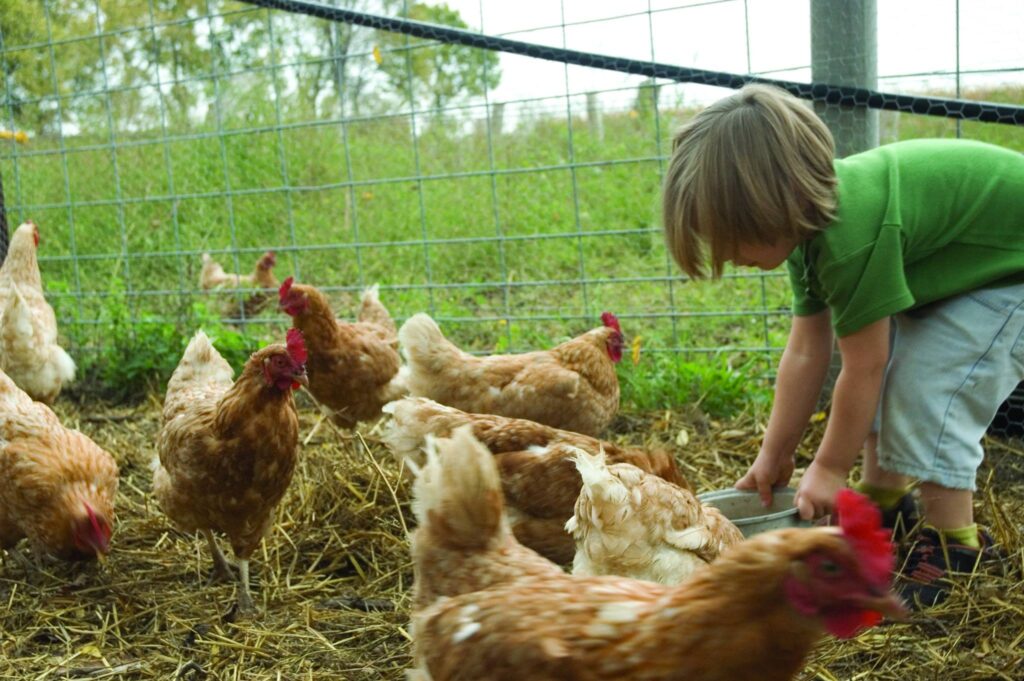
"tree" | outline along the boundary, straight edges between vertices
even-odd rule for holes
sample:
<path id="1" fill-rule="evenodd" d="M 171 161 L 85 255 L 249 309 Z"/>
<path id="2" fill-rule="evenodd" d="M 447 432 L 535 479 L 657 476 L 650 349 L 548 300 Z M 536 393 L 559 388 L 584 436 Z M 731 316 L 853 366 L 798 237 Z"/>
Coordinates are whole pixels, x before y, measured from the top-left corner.
<path id="1" fill-rule="evenodd" d="M 407 37 L 402 34 L 379 31 L 378 38 L 382 51 L 380 67 L 387 77 L 394 91 L 401 97 L 411 102 L 424 101 L 439 112 L 452 102 L 464 97 L 479 96 L 498 85 L 501 76 L 498 56 L 495 52 L 467 46 L 440 43 Z M 417 2 L 408 7 L 406 16 L 414 20 L 460 28 L 469 28 L 458 12 L 445 4 L 429 5 Z"/>

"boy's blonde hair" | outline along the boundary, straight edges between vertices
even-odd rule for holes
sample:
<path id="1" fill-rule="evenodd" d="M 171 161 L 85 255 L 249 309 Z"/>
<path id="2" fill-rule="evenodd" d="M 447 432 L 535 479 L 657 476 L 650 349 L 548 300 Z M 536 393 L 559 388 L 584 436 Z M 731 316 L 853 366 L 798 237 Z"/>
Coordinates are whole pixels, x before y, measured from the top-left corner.
<path id="1" fill-rule="evenodd" d="M 663 218 L 668 248 L 683 271 L 694 279 L 707 276 L 706 261 L 710 261 L 710 276 L 720 278 L 724 263 L 735 256 L 739 244 L 772 245 L 782 239 L 803 241 L 834 219 L 836 204 L 833 137 L 825 124 L 804 104 L 780 88 L 752 84 L 704 109 L 674 136 L 673 151 L 663 189 Z"/>

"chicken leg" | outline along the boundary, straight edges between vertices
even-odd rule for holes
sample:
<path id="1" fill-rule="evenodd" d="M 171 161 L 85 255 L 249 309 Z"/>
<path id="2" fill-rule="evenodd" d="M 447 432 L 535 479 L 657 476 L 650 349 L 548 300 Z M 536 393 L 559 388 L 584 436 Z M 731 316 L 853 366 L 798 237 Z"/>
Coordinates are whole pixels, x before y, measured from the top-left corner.
<path id="1" fill-rule="evenodd" d="M 249 563 L 248 559 L 239 559 L 238 563 L 239 571 L 239 582 L 238 603 L 239 611 L 245 613 L 255 612 L 255 608 L 249 585 Z"/>
<path id="2" fill-rule="evenodd" d="M 212 555 L 214 564 L 214 568 L 210 578 L 210 583 L 214 583 L 224 581 L 231 581 L 234 576 L 229 563 L 217 544 L 211 530 L 203 528 L 202 532 L 208 541 Z"/>

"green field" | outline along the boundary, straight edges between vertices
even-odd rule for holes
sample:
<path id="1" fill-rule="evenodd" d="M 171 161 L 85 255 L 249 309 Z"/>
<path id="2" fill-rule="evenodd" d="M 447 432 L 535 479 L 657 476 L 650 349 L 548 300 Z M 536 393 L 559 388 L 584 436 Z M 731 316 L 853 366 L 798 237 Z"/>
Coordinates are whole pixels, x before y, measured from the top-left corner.
<path id="1" fill-rule="evenodd" d="M 774 356 L 788 329 L 786 278 L 741 272 L 714 284 L 684 282 L 668 260 L 658 227 L 660 171 L 670 131 L 691 114 L 692 109 L 607 113 L 600 138 L 583 118 L 535 117 L 502 134 L 489 134 L 485 125 L 403 115 L 347 122 L 281 118 L 269 103 L 263 111 L 225 112 L 219 125 L 198 125 L 185 130 L 90 129 L 64 138 L 37 135 L 25 146 L 4 142 L 0 160 L 12 229 L 21 219 L 34 219 L 42 230 L 41 263 L 45 284 L 73 353 L 86 368 L 86 386 L 139 390 L 148 380 L 159 386 L 187 338 L 199 324 L 215 330 L 236 363 L 258 342 L 280 337 L 286 318 L 272 309 L 238 333 L 215 322 L 196 290 L 201 252 L 211 251 L 230 269 L 248 270 L 264 248 L 279 252 L 277 273 L 330 289 L 339 317 L 352 316 L 361 286 L 379 282 L 383 301 L 400 320 L 422 310 L 432 313 L 456 342 L 477 352 L 518 351 L 547 346 L 596 325 L 603 309 L 619 314 L 630 342 L 639 335 L 640 358 L 626 357 L 621 370 L 626 401 L 640 408 L 658 408 L 703 397 L 712 412 L 762 403 Z M 955 121 L 882 112 L 883 140 L 956 135 Z M 963 123 L 963 135 L 1024 151 L 1024 130 L 1006 125 Z M 1024 90 L 1006 88 L 966 94 L 973 98 L 1010 103 L 1024 101 Z"/>

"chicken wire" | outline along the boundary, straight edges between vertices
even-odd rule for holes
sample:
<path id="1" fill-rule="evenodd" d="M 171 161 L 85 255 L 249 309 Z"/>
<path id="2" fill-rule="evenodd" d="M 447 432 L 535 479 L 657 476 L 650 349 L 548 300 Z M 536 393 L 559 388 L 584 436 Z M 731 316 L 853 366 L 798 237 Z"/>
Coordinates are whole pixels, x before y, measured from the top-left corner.
<path id="1" fill-rule="evenodd" d="M 42 0 L 24 6 L 30 29 L 0 33 L 0 61 L 5 75 L 0 127 L 30 130 L 29 144 L 0 144 L 0 164 L 11 226 L 31 217 L 42 228 L 41 268 L 63 332 L 78 352 L 102 347 L 111 316 L 125 313 L 134 327 L 168 321 L 188 325 L 194 316 L 201 253 L 209 252 L 229 270 L 247 272 L 266 249 L 278 252 L 278 278 L 292 274 L 331 293 L 342 317 L 354 314 L 356 292 L 375 282 L 398 321 L 426 310 L 472 351 L 526 350 L 595 325 L 602 310 L 614 310 L 645 352 L 754 357 L 770 368 L 788 330 L 789 299 L 783 274 L 731 271 L 718 287 L 695 286 L 677 273 L 661 242 L 657 196 L 673 130 L 701 106 L 753 79 L 771 81 L 814 103 L 848 151 L 905 136 L 944 135 L 992 138 L 1022 149 L 1024 110 L 1011 104 L 975 101 L 971 93 L 1017 93 L 1021 64 L 978 61 L 995 43 L 961 45 L 962 24 L 996 25 L 1002 18 L 990 4 L 916 3 L 919 12 L 941 18 L 945 39 L 892 29 L 895 3 L 875 2 L 723 2 L 527 3 L 510 24 L 496 1 L 452 3 L 477 30 L 452 29 L 406 19 L 418 5 L 393 1 L 388 17 L 361 10 L 385 7 L 355 0 L 325 4 L 294 1 L 135 3 L 145 11 L 119 12 L 105 0 L 62 4 Z M 464 46 L 468 55 L 497 50 L 503 79 L 529 77 L 531 93 L 510 95 L 487 79 L 495 65 L 483 59 L 480 91 L 439 103 L 417 78 L 417 55 L 443 46 Z M 874 53 L 884 54 L 893 41 L 926 53 L 923 69 L 878 73 Z M 322 70 L 347 73 L 354 63 L 364 66 L 364 90 L 340 94 L 342 81 L 319 78 Z M 230 319 L 257 334 L 271 333 L 286 321 L 271 310 L 258 317 Z M 388 100 L 375 92 L 389 66 L 406 85 Z M 865 33 L 860 41 L 822 52 L 825 39 L 849 34 L 853 25 Z M 34 69 L 36 88 L 19 85 L 16 69 Z M 780 13 L 791 21 L 786 42 L 776 33 Z M 311 81 L 325 86 L 305 102 L 301 88 Z M 783 42 L 798 44 L 795 52 L 774 49 Z"/>

